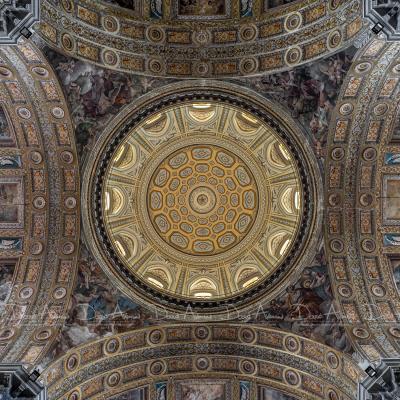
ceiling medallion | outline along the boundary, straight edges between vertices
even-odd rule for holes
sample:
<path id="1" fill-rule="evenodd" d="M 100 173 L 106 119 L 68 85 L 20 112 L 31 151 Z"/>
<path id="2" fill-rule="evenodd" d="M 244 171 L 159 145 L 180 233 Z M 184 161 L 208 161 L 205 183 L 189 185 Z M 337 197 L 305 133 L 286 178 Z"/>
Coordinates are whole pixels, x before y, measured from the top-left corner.
<path id="1" fill-rule="evenodd" d="M 223 304 L 245 303 L 247 297 L 253 299 L 274 283 L 279 276 L 289 271 L 303 250 L 311 215 L 312 184 L 301 152 L 272 118 L 253 112 L 245 102 L 234 104 L 225 97 L 185 94 L 161 99 L 134 116 L 109 136 L 97 158 L 90 184 L 94 189 L 90 195 L 93 206 L 89 216 L 97 244 L 94 253 L 101 256 L 107 269 L 123 277 L 124 282 L 140 299 L 180 308 L 188 306 L 218 310 Z"/>

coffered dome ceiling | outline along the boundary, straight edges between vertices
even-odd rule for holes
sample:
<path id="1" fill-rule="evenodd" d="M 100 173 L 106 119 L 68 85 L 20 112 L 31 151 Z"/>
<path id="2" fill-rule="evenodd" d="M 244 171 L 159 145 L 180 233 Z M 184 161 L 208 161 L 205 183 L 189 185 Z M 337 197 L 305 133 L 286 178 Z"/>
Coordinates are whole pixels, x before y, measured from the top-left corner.
<path id="1" fill-rule="evenodd" d="M 289 149 L 273 130 L 251 115 L 231 106 L 217 103 L 189 102 L 151 115 L 132 131 L 117 148 L 110 162 L 104 179 L 102 209 L 107 232 L 118 256 L 131 271 L 149 283 L 179 296 L 201 298 L 222 298 L 241 292 L 272 273 L 287 255 L 297 237 L 303 209 L 303 191 L 297 166 Z"/>
<path id="2" fill-rule="evenodd" d="M 92 156 L 96 159 L 89 185 L 94 185 L 89 197 L 93 208 L 89 216 L 99 256 L 107 272 L 123 279 L 130 292 L 151 301 L 161 295 L 167 305 L 218 308 L 224 303 L 235 304 L 269 290 L 300 261 L 303 248 L 307 242 L 313 214 L 314 184 L 308 161 L 290 131 L 282 123 L 278 114 L 274 116 L 265 109 L 251 107 L 242 99 L 227 98 L 216 89 L 216 96 L 188 94 L 163 97 L 141 112 L 132 114 L 117 129 L 113 130 L 98 153 Z"/>

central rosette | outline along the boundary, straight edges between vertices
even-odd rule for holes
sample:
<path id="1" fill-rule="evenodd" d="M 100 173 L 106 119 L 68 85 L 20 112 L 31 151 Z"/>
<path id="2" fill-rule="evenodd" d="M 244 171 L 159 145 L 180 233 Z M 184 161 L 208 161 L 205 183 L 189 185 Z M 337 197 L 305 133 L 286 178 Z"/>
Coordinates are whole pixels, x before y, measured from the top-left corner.
<path id="1" fill-rule="evenodd" d="M 242 159 L 228 150 L 214 145 L 191 145 L 178 150 L 167 157 L 156 169 L 150 181 L 148 189 L 148 209 L 149 217 L 156 231 L 166 243 L 183 252 L 192 255 L 213 255 L 226 251 L 240 242 L 252 227 L 257 214 L 258 204 L 258 192 L 256 183 L 253 175 Z"/>

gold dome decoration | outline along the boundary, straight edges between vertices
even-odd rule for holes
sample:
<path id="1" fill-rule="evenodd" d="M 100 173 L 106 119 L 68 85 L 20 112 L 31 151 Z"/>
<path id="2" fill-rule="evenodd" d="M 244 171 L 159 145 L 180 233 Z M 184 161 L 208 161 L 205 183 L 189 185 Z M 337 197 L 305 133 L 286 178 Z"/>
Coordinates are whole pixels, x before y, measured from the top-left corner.
<path id="1" fill-rule="evenodd" d="M 275 130 L 260 118 L 231 104 L 215 101 L 185 101 L 167 107 L 144 118 L 128 132 L 112 153 L 102 182 L 101 207 L 105 231 L 119 261 L 139 280 L 150 287 L 179 299 L 212 299 L 223 300 L 242 293 L 272 275 L 286 258 L 298 236 L 303 214 L 304 200 L 303 186 L 297 163 L 290 148 Z"/>

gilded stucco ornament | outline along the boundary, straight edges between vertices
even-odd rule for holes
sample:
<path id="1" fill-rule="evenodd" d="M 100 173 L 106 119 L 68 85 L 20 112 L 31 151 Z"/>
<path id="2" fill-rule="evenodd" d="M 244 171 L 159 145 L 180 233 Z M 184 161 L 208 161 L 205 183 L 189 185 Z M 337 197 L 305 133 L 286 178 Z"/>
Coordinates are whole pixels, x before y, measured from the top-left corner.
<path id="1" fill-rule="evenodd" d="M 203 84 L 170 85 L 159 92 L 143 96 L 132 111 L 127 110 L 98 142 L 86 167 L 84 201 L 91 205 L 85 214 L 88 244 L 107 273 L 129 295 L 147 304 L 183 311 L 188 307 L 222 313 L 226 312 L 226 305 L 248 307 L 255 303 L 260 296 L 271 294 L 284 277 L 299 269 L 304 261 L 307 245 L 314 246 L 312 234 L 318 225 L 316 217 L 318 198 L 315 192 L 318 176 L 307 144 L 298 140 L 302 134 L 279 109 L 247 90 L 242 97 L 233 94 L 237 88 L 232 85 L 203 82 Z"/>
<path id="2" fill-rule="evenodd" d="M 366 30 L 361 15 L 360 0 L 327 2 L 323 0 L 299 1 L 271 10 L 264 10 L 259 3 L 251 16 L 240 19 L 238 1 L 232 2 L 232 15 L 216 19 L 209 16 L 179 18 L 175 12 L 169 12 L 172 2 L 163 7 L 165 14 L 162 19 L 150 18 L 150 8 L 143 7 L 144 12 L 131 12 L 99 2 L 65 0 L 62 7 L 53 0 L 42 0 L 41 5 L 42 20 L 38 30 L 40 36 L 47 45 L 60 49 L 70 56 L 108 68 L 144 75 L 189 78 L 249 76 L 280 71 L 321 58 L 350 46 Z"/>
<path id="3" fill-rule="evenodd" d="M 131 331 L 105 338 L 74 348 L 53 363 L 41 374 L 47 385 L 49 400 L 66 399 L 83 400 L 95 394 L 97 398 L 116 396 L 134 388 L 146 387 L 154 399 L 158 382 L 168 382 L 168 398 L 177 399 L 181 382 L 223 381 L 233 387 L 233 394 L 226 399 L 239 400 L 239 393 L 234 391 L 235 382 L 242 380 L 250 382 L 253 388 L 252 399 L 256 398 L 257 385 L 275 388 L 298 398 L 310 400 L 343 399 L 356 399 L 358 381 L 366 375 L 350 357 L 311 340 L 276 330 L 253 326 L 249 327 L 237 324 L 222 324 L 212 323 L 197 325 L 183 323 L 178 325 L 168 325 Z M 206 337 L 197 335 L 200 329 L 208 332 Z M 255 339 L 251 344 L 245 339 L 251 336 Z M 297 349 L 293 351 L 293 342 L 297 345 Z"/>
<path id="4" fill-rule="evenodd" d="M 79 172 L 72 125 L 68 112 L 68 108 L 61 89 L 51 67 L 37 48 L 27 41 L 22 41 L 16 46 L 2 46 L 0 50 L 0 217 L 0 266 L 3 282 L 0 317 L 0 359 L 4 362 L 21 362 L 25 365 L 37 365 L 49 349 L 64 321 L 74 283 L 77 264 L 77 251 L 79 240 L 80 207 L 79 202 Z"/>
<path id="5" fill-rule="evenodd" d="M 382 357 L 398 357 L 400 350 L 397 333 L 400 305 L 398 260 L 399 248 L 396 238 L 400 236 L 398 207 L 399 171 L 396 154 L 398 150 L 399 68 L 400 47 L 398 43 L 389 43 L 382 40 L 371 40 L 357 55 L 343 85 L 331 123 L 329 139 L 326 182 L 327 223 L 325 230 L 329 253 L 329 263 L 334 281 L 334 286 L 344 322 L 351 325 L 350 333 L 357 348 L 369 361 L 377 361 Z"/>

